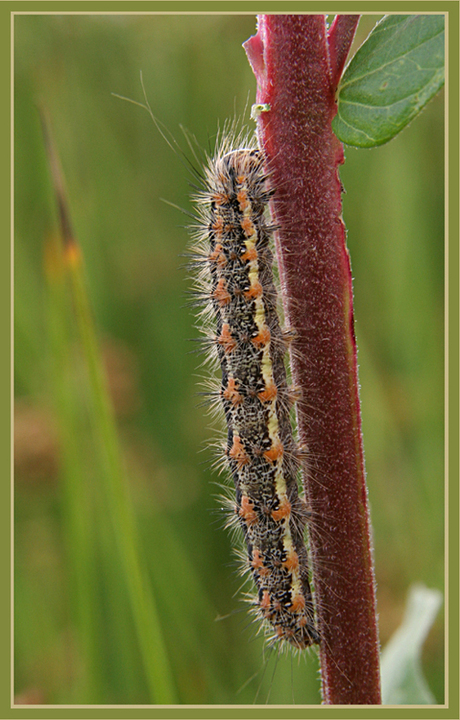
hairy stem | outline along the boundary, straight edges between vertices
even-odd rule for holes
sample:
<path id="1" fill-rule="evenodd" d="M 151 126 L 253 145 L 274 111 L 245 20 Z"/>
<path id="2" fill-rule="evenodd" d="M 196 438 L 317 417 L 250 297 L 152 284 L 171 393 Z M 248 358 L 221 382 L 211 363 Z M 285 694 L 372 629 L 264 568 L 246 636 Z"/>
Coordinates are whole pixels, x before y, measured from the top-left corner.
<path id="1" fill-rule="evenodd" d="M 332 132 L 331 122 L 336 112 L 335 91 L 357 23 L 357 16 L 338 16 L 328 33 L 323 15 L 260 15 L 257 34 L 244 45 L 258 82 L 257 103 L 271 108 L 260 113 L 258 120 L 259 141 L 265 152 L 275 191 L 272 208 L 277 227 L 276 242 L 286 320 L 297 334 L 292 353 L 292 377 L 303 393 L 297 411 L 300 442 L 308 448 L 308 466 L 304 474 L 305 491 L 312 510 L 310 537 L 318 628 L 321 637 L 320 652 L 323 699 L 326 704 L 380 704 L 379 653 L 371 538 L 362 444 L 350 266 L 342 219 L 341 188 L 337 166 L 343 162 L 343 148 Z"/>

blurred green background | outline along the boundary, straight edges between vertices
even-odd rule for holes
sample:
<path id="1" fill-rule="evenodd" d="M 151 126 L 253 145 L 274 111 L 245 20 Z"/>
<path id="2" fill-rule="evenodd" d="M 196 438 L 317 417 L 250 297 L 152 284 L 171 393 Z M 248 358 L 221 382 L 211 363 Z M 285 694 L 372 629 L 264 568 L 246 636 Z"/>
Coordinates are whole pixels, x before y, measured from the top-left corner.
<path id="1" fill-rule="evenodd" d="M 218 509 L 216 478 L 202 450 L 214 436 L 196 395 L 199 362 L 188 339 L 198 336 L 192 314 L 183 304 L 188 279 L 180 257 L 188 245 L 185 216 L 160 198 L 189 210 L 189 174 L 158 133 L 146 111 L 111 96 L 113 92 L 143 102 L 140 70 L 153 111 L 186 149 L 180 124 L 194 134 L 201 147 L 213 147 L 216 129 L 255 100 L 255 81 L 241 45 L 255 30 L 255 16 L 20 15 L 15 17 L 15 688 L 19 703 L 149 703 L 150 698 L 125 584 L 97 470 L 96 452 L 87 415 L 87 387 L 77 335 L 71 329 L 68 348 L 72 370 L 71 424 L 66 429 L 53 350 L 53 273 L 44 254 L 59 227 L 36 104 L 46 106 L 64 171 L 76 237 L 83 249 L 89 292 L 105 360 L 125 465 L 176 693 L 179 703 L 320 703 L 316 653 L 300 659 L 269 654 L 246 613 L 230 539 Z M 389 145 L 370 151 L 348 149 L 341 175 L 345 188 L 344 213 L 353 268 L 365 453 L 374 536 L 381 639 L 383 646 L 401 620 L 409 586 L 416 581 L 443 590 L 444 568 L 443 365 L 444 169 L 443 93 Z M 444 702 L 443 623 L 439 616 L 426 644 L 422 665 L 438 703 Z M 77 482 L 71 486 L 65 435 L 76 449 Z M 377 18 L 362 18 L 357 43 L 362 42 Z M 82 521 L 81 535 L 75 534 L 75 516 Z"/>

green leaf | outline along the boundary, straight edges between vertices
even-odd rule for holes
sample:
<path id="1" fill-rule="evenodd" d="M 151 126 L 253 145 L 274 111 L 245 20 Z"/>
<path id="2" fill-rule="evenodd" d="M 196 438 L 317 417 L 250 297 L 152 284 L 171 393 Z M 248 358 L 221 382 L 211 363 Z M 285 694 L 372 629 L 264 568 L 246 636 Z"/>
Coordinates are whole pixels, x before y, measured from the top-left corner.
<path id="1" fill-rule="evenodd" d="M 383 704 L 400 705 L 413 704 L 437 704 L 429 688 L 423 675 L 421 667 L 421 659 L 422 646 L 438 612 L 442 602 L 442 594 L 436 590 L 429 589 L 421 585 L 412 586 L 407 605 L 405 615 L 402 623 L 385 647 L 381 657 L 382 693 Z"/>
<path id="2" fill-rule="evenodd" d="M 332 123 L 334 132 L 342 142 L 359 147 L 373 147 L 384 143 L 391 139 L 415 117 L 444 84 L 444 15 L 393 15 L 386 16 L 377 25 L 349 63 L 341 80 L 338 93 L 338 112 Z"/>

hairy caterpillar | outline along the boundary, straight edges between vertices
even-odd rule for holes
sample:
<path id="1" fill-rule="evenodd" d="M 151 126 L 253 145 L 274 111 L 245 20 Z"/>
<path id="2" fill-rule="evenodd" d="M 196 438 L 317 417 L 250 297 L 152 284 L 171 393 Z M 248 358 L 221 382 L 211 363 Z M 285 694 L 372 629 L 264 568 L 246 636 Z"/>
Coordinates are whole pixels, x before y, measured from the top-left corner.
<path id="1" fill-rule="evenodd" d="M 227 427 L 226 462 L 236 489 L 229 525 L 241 526 L 247 549 L 246 569 L 252 575 L 257 591 L 252 610 L 261 620 L 271 645 L 283 640 L 299 650 L 320 642 L 315 627 L 304 532 L 308 514 L 306 504 L 299 495 L 297 481 L 300 453 L 294 440 L 289 411 L 295 398 L 288 386 L 284 358 L 290 335 L 281 329 L 277 313 L 277 295 L 274 282 L 270 244 L 273 229 L 265 213 L 273 192 L 262 153 L 253 143 L 238 139 L 239 149 L 232 149 L 232 139 L 222 141 L 214 157 L 208 159 L 203 180 L 203 188 L 196 197 L 199 222 L 193 233 L 195 244 L 192 265 L 199 270 L 196 282 L 198 298 L 203 305 L 204 329 L 222 372 L 221 387 L 212 395 L 223 410 Z"/>

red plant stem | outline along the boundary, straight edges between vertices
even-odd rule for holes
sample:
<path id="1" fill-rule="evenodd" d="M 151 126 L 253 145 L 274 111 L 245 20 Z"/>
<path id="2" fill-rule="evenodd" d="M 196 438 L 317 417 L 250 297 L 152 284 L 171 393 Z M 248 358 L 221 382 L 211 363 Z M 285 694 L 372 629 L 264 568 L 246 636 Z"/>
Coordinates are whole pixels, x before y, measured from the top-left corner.
<path id="1" fill-rule="evenodd" d="M 337 15 L 334 20 L 328 32 L 327 37 L 329 53 L 329 59 L 332 84 L 334 88 L 338 85 L 345 63 L 359 20 L 360 15 Z"/>
<path id="2" fill-rule="evenodd" d="M 272 209 L 277 226 L 276 241 L 286 320 L 298 336 L 291 354 L 293 378 L 303 393 L 297 412 L 300 442 L 308 448 L 308 466 L 304 479 L 306 495 L 311 506 L 310 539 L 320 647 L 323 701 L 328 704 L 380 704 L 379 651 L 372 553 L 362 443 L 352 299 L 352 281 L 341 211 L 341 186 L 337 166 L 344 161 L 343 148 L 332 132 L 331 122 L 336 112 L 335 89 L 357 22 L 356 16 L 336 21 L 330 30 L 330 48 L 323 15 L 260 15 L 257 34 L 244 45 L 258 82 L 257 103 L 270 105 L 258 117 L 259 137 L 276 190 Z"/>

